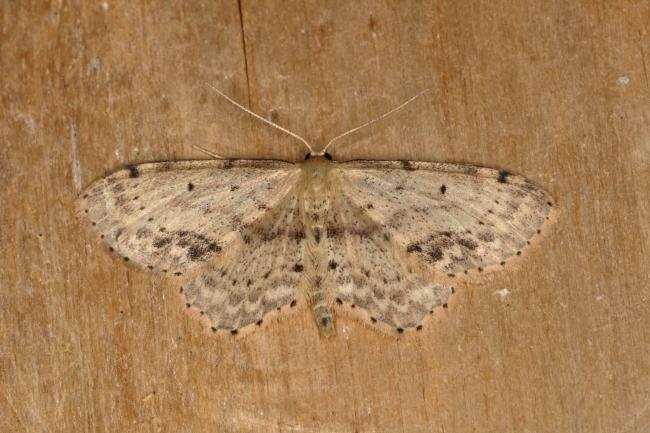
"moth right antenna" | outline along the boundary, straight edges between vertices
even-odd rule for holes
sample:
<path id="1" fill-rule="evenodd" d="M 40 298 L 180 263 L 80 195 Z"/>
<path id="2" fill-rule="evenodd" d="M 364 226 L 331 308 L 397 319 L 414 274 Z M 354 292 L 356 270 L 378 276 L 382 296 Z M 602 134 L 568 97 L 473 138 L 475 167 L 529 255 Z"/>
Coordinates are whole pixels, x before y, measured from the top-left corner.
<path id="1" fill-rule="evenodd" d="M 208 86 L 218 94 L 229 102 L 252 116 L 277 129 L 301 141 L 307 148 L 311 152 L 313 152 L 313 148 L 305 139 L 294 133 L 284 128 L 283 127 L 268 120 L 249 109 L 243 106 L 207 82 L 206 85 Z"/>
<path id="2" fill-rule="evenodd" d="M 337 140 L 355 132 L 358 130 L 377 122 L 400 110 L 410 103 L 430 90 L 431 89 L 426 89 L 421 91 L 404 102 L 398 106 L 385 113 L 380 116 L 373 119 L 361 125 L 347 131 L 331 139 L 327 144 L 321 151 L 324 152 Z"/>

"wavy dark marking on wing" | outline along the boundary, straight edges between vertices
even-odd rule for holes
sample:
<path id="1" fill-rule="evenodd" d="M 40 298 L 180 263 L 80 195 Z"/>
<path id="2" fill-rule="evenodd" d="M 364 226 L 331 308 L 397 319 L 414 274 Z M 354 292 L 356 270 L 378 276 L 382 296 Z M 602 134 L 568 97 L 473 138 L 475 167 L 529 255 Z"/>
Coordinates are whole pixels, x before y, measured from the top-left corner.
<path id="1" fill-rule="evenodd" d="M 298 287 L 301 278 L 300 274 L 295 272 L 295 259 L 303 255 L 304 237 L 296 238 L 295 233 L 304 231 L 296 196 L 292 193 L 271 209 L 264 217 L 241 228 L 241 237 L 236 255 L 214 261 L 201 274 L 184 285 L 184 292 L 187 299 L 207 316 L 215 330 L 239 330 L 248 326 L 260 326 L 265 315 L 287 306 L 297 305 Z"/>
<path id="2" fill-rule="evenodd" d="M 363 208 L 358 208 L 342 194 L 337 194 L 334 206 L 336 212 L 331 213 L 329 225 L 338 227 L 332 236 L 326 235 L 329 268 L 336 291 L 336 303 L 351 310 L 364 310 L 370 323 L 377 326 L 386 326 L 396 329 L 416 328 L 435 307 L 444 303 L 450 295 L 450 289 L 445 286 L 427 282 L 411 270 L 398 254 L 390 236 L 385 236 L 385 229 L 368 217 Z"/>
<path id="3" fill-rule="evenodd" d="M 238 161 L 229 163 L 222 161 L 183 161 L 181 162 L 143 164 L 122 170 L 94 183 L 84 192 L 79 201 L 80 210 L 86 214 L 112 250 L 121 256 L 129 258 L 129 262 L 154 271 L 184 272 L 218 256 L 240 230 L 263 216 L 268 208 L 277 204 L 294 189 L 299 176 L 299 170 L 292 164 L 270 161 Z M 234 183 L 240 187 L 235 193 L 229 189 Z M 190 184 L 201 188 L 188 188 Z M 131 176 L 137 170 L 138 176 Z"/>
<path id="4" fill-rule="evenodd" d="M 407 170 L 395 163 L 377 162 L 353 162 L 341 171 L 345 192 L 355 205 L 361 207 L 367 202 L 373 202 L 373 208 L 366 211 L 374 220 L 391 228 L 404 250 L 417 256 L 432 269 L 449 275 L 499 264 L 523 249 L 535 235 L 550 213 L 549 196 L 540 188 L 520 176 L 482 168 L 468 170 L 464 165 L 413 162 Z M 431 186 L 445 184 L 445 195 Z M 404 186 L 398 193 L 394 192 L 397 185 Z"/>

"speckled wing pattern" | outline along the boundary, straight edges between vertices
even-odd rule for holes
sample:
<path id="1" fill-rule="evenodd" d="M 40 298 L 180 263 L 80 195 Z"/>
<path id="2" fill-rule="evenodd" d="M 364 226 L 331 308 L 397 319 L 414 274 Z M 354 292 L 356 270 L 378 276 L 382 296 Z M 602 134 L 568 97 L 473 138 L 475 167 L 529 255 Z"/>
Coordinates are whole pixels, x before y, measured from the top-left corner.
<path id="1" fill-rule="evenodd" d="M 394 233 L 390 228 L 372 219 L 368 212 L 367 205 L 363 207 L 356 204 L 345 193 L 336 195 L 333 201 L 333 212 L 330 212 L 325 232 L 325 242 L 328 260 L 327 268 L 331 278 L 335 294 L 335 302 L 340 308 L 354 310 L 372 325 L 401 332 L 410 328 L 421 329 L 423 318 L 437 307 L 445 304 L 451 293 L 451 287 L 425 280 L 399 251 L 399 245 L 395 243 Z M 347 185 L 343 184 L 343 192 Z"/>
<path id="2" fill-rule="evenodd" d="M 241 237 L 239 242 L 231 248 L 228 255 L 215 261 L 201 274 L 183 285 L 187 306 L 196 308 L 209 319 L 212 331 L 225 330 L 234 334 L 251 325 L 261 325 L 266 315 L 279 310 L 285 306 L 294 307 L 300 295 L 298 289 L 302 278 L 304 247 L 304 229 L 300 216 L 298 198 L 294 189 L 255 223 L 240 228 Z"/>
<path id="3" fill-rule="evenodd" d="M 420 329 L 424 317 L 436 307 L 445 305 L 452 292 L 452 278 L 472 272 L 481 272 L 505 265 L 509 258 L 520 255 L 550 215 L 552 204 L 547 194 L 528 180 L 505 171 L 456 164 L 400 161 L 355 161 L 338 165 L 339 185 L 335 200 L 336 212 L 331 212 L 327 233 L 329 269 L 333 274 L 337 304 L 348 310 L 364 310 L 371 324 L 382 326 L 387 325 L 400 332 L 410 328 Z"/>
<path id="4" fill-rule="evenodd" d="M 541 228 L 551 213 L 552 203 L 547 193 L 527 179 L 508 172 L 466 165 L 428 162 L 389 161 L 381 162 L 359 161 L 341 165 L 342 191 L 353 207 L 365 209 L 370 219 L 393 235 L 393 241 L 408 255 L 415 257 L 426 273 L 436 276 L 453 276 L 473 270 L 482 271 L 494 265 L 503 265 L 511 257 L 519 255 Z"/>
<path id="5" fill-rule="evenodd" d="M 78 211 L 86 215 L 111 251 L 130 263 L 150 271 L 166 273 L 176 277 L 186 297 L 188 307 L 193 306 L 209 319 L 213 330 L 222 329 L 230 331 L 259 321 L 264 314 L 291 302 L 296 298 L 297 277 L 285 268 L 301 255 L 301 242 L 292 242 L 300 230 L 300 220 L 297 216 L 296 184 L 300 172 L 294 164 L 274 161 L 221 161 L 192 161 L 152 163 L 130 166 L 90 185 L 78 200 Z"/>
<path id="6" fill-rule="evenodd" d="M 445 306 L 453 290 L 452 279 L 502 266 L 525 249 L 551 214 L 553 205 L 547 193 L 531 182 L 509 172 L 456 164 L 397 161 L 355 161 L 343 163 L 293 164 L 275 161 L 224 160 L 151 163 L 128 167 L 90 185 L 78 200 L 79 212 L 86 215 L 112 252 L 138 267 L 175 276 L 188 307 L 205 318 L 212 330 L 235 334 L 262 324 L 269 313 L 310 302 L 323 318 L 330 307 L 361 316 L 367 323 L 385 330 L 421 329 L 424 318 L 438 306 Z"/>

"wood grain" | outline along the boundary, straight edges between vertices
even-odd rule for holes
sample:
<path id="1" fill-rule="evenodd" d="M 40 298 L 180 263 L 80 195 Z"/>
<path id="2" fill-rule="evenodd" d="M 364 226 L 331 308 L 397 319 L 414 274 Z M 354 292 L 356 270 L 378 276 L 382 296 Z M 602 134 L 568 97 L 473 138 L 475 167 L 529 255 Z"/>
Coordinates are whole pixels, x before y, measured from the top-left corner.
<path id="1" fill-rule="evenodd" d="M 284 2 L 280 1 L 52 2 L 0 1 L 0 182 L 0 270 L 0 431 L 51 432 L 644 432 L 650 431 L 650 111 L 648 2 L 471 1 Z M 520 172 L 552 192 L 562 212 L 546 241 L 520 268 L 501 272 L 469 286 L 459 286 L 449 306 L 420 335 L 389 339 L 353 321 L 340 319 L 337 339 L 322 342 L 307 311 L 242 340 L 210 338 L 183 312 L 170 282 L 130 268 L 108 254 L 73 217 L 73 201 L 81 187 L 129 162 L 205 157 L 191 148 L 194 143 L 232 157 L 301 158 L 301 145 L 235 110 L 205 86 L 208 81 L 236 99 L 321 146 L 329 138 L 382 113 L 425 87 L 432 92 L 395 116 L 338 144 L 332 152 L 337 158 L 392 158 L 464 162 Z"/>

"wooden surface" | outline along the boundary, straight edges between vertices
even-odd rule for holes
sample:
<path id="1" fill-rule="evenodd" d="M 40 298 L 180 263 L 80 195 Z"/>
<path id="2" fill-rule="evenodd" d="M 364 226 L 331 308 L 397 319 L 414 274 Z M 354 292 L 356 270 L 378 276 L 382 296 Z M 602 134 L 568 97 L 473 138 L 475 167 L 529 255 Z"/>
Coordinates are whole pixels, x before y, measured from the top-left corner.
<path id="1" fill-rule="evenodd" d="M 479 1 L 288 2 L 284 1 L 58 2 L 0 1 L 0 225 L 0 432 L 650 432 L 650 201 L 649 2 Z M 112 256 L 73 219 L 73 201 L 81 187 L 129 162 L 205 157 L 190 147 L 197 144 L 232 157 L 301 158 L 304 148 L 233 109 L 204 85 L 208 81 L 246 105 L 320 145 L 330 137 L 382 113 L 423 88 L 431 88 L 429 95 L 385 122 L 350 138 L 331 151 L 337 158 L 391 158 L 466 162 L 520 172 L 551 191 L 562 213 L 543 245 L 520 266 L 458 289 L 451 302 L 420 335 L 389 339 L 354 321 L 339 320 L 337 339 L 323 343 L 307 311 L 242 340 L 211 338 L 181 310 L 174 286 L 162 278 L 130 269 Z"/>

